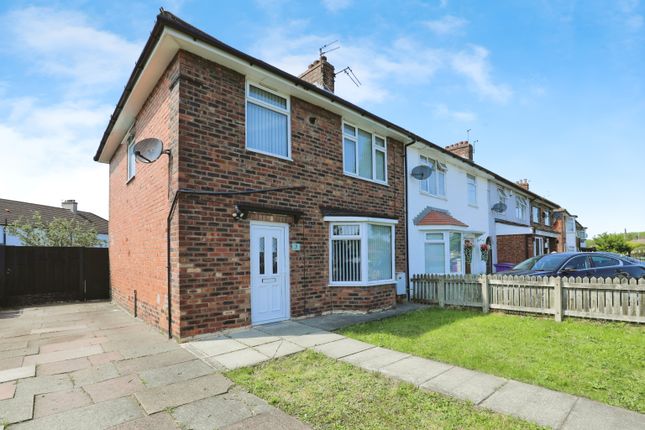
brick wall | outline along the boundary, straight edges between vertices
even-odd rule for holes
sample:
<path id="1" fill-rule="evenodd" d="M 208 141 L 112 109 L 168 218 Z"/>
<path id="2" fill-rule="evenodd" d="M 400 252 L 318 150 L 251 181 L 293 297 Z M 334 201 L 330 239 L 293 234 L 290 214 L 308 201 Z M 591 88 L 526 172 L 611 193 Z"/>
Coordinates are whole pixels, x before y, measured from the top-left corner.
<path id="1" fill-rule="evenodd" d="M 512 263 L 517 264 L 533 256 L 533 236 L 529 235 L 501 235 L 497 237 L 497 261 L 500 263 Z"/>
<path id="2" fill-rule="evenodd" d="M 389 187 L 345 176 L 342 169 L 341 117 L 296 98 L 291 98 L 292 162 L 245 150 L 245 77 L 231 70 L 185 52 L 180 52 L 179 163 L 179 187 L 218 190 L 240 190 L 304 185 L 306 189 L 236 197 L 184 197 L 178 205 L 179 231 L 179 269 L 181 321 L 180 336 L 185 337 L 250 324 L 249 219 L 265 219 L 289 223 L 291 240 L 301 242 L 301 251 L 291 253 L 291 315 L 295 317 L 340 309 L 365 310 L 373 306 L 381 308 L 393 305 L 395 300 L 392 285 L 357 290 L 359 295 L 349 297 L 345 292 L 328 287 L 328 226 L 322 219 L 320 207 L 334 207 L 395 216 L 399 221 L 396 230 L 396 271 L 405 271 L 403 143 L 387 140 Z M 249 203 L 302 211 L 304 215 L 297 224 L 291 216 L 252 214 L 247 220 L 237 221 L 231 217 L 235 203 Z M 313 116 L 317 119 L 313 125 L 308 119 Z"/>
<path id="3" fill-rule="evenodd" d="M 162 329 L 167 328 L 166 247 L 166 216 L 168 208 L 168 181 L 176 186 L 176 170 L 169 178 L 168 169 L 168 159 L 164 156 L 156 163 L 148 165 L 137 163 L 135 177 L 127 183 L 127 145 L 123 144 L 118 148 L 110 162 L 109 189 L 110 213 L 109 238 L 110 274 L 113 300 L 128 311 L 134 314 L 134 290 L 137 291 L 137 315 L 147 322 Z M 162 139 L 167 147 L 174 151 L 177 137 L 178 88 L 171 89 L 171 84 L 179 70 L 179 62 L 175 59 L 169 66 L 137 116 L 135 130 L 136 140 L 153 136 Z M 175 299 L 175 310 L 178 305 L 178 295 Z"/>

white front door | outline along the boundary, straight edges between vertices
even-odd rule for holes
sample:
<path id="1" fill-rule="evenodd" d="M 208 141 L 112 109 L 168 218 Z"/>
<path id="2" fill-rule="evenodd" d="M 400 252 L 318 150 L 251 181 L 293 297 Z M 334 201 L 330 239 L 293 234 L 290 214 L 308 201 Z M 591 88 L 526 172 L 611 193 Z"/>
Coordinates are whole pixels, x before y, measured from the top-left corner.
<path id="1" fill-rule="evenodd" d="M 288 235 L 288 224 L 260 223 L 252 222 L 250 228 L 251 245 L 250 249 L 251 263 L 251 321 L 254 325 L 289 319 L 290 315 L 289 282 Z"/>

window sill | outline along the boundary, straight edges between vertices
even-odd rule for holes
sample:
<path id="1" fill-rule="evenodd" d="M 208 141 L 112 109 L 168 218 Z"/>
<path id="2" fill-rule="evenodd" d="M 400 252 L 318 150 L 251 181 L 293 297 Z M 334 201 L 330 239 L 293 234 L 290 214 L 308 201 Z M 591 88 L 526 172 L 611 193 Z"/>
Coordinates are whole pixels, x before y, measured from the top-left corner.
<path id="1" fill-rule="evenodd" d="M 351 178 L 360 180 L 387 187 L 390 185 L 386 182 L 379 181 L 362 177 L 358 175 L 352 174 L 344 171 L 344 176 L 350 177 Z"/>
<path id="2" fill-rule="evenodd" d="M 437 199 L 446 201 L 448 200 L 446 196 L 438 195 L 434 194 L 421 190 L 420 193 L 421 194 L 425 196 L 431 197 Z"/>
<path id="3" fill-rule="evenodd" d="M 395 285 L 397 280 L 393 279 L 392 280 L 376 281 L 369 282 L 365 283 L 332 283 L 328 284 L 328 287 L 337 288 L 363 288 L 379 286 Z"/>
<path id="4" fill-rule="evenodd" d="M 133 176 L 126 180 L 126 185 L 129 185 L 136 177 L 136 175 L 133 175 Z"/>
<path id="5" fill-rule="evenodd" d="M 479 209 L 479 206 L 476 204 L 470 204 L 469 202 L 468 206 L 476 209 Z"/>
<path id="6" fill-rule="evenodd" d="M 288 157 L 283 156 L 264 151 L 258 150 L 259 149 L 249 148 L 247 145 L 246 150 L 248 151 L 276 158 L 286 161 L 293 162 L 293 160 L 290 156 Z"/>

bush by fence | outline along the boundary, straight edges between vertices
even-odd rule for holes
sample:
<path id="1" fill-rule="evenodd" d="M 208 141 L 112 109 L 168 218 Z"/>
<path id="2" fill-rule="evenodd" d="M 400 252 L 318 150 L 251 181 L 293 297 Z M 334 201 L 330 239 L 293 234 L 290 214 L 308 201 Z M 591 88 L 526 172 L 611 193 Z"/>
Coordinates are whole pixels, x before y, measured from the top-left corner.
<path id="1" fill-rule="evenodd" d="M 628 280 L 595 278 L 537 277 L 488 275 L 475 276 L 471 275 L 430 275 L 422 274 L 411 277 L 413 300 L 420 303 L 481 308 L 485 313 L 492 309 L 530 313 L 553 315 L 556 321 L 561 321 L 563 316 L 570 316 L 609 320 L 645 323 L 645 280 L 632 279 Z"/>

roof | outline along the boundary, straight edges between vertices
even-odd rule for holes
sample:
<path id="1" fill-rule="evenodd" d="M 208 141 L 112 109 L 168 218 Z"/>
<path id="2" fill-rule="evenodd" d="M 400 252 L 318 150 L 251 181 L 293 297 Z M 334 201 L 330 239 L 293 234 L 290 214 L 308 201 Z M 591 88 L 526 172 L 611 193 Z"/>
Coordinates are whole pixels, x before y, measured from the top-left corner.
<path id="1" fill-rule="evenodd" d="M 560 206 L 539 195 L 527 190 L 513 182 L 479 165 L 472 161 L 459 156 L 432 142 L 419 136 L 356 105 L 338 96 L 287 72 L 232 47 L 182 20 L 170 12 L 162 9 L 158 15 L 153 29 L 135 66 L 111 117 L 93 160 L 105 162 L 102 153 L 117 121 L 128 99 L 144 69 L 151 63 L 155 53 L 155 48 L 160 40 L 166 28 L 177 31 L 189 36 L 193 43 L 202 43 L 222 51 L 247 63 L 255 69 L 260 69 L 271 74 L 290 82 L 294 85 L 318 96 L 323 100 L 327 100 L 330 106 L 340 106 L 356 113 L 362 117 L 370 119 L 399 134 L 407 137 L 412 140 L 409 144 L 418 142 L 438 151 L 453 159 L 471 166 L 482 171 L 510 187 L 554 207 Z"/>
<path id="2" fill-rule="evenodd" d="M 5 224 L 5 219 L 8 224 L 21 218 L 31 218 L 36 210 L 39 212 L 44 222 L 50 222 L 55 218 L 72 219 L 78 221 L 89 222 L 96 230 L 98 234 L 108 234 L 108 220 L 89 212 L 81 211 L 73 212 L 64 208 L 11 200 L 5 199 L 0 199 L 0 223 Z"/>
<path id="3" fill-rule="evenodd" d="M 427 207 L 418 215 L 414 218 L 414 225 L 444 225 L 464 227 L 468 227 L 468 225 L 451 216 L 449 212 L 445 210 L 429 207 Z"/>

